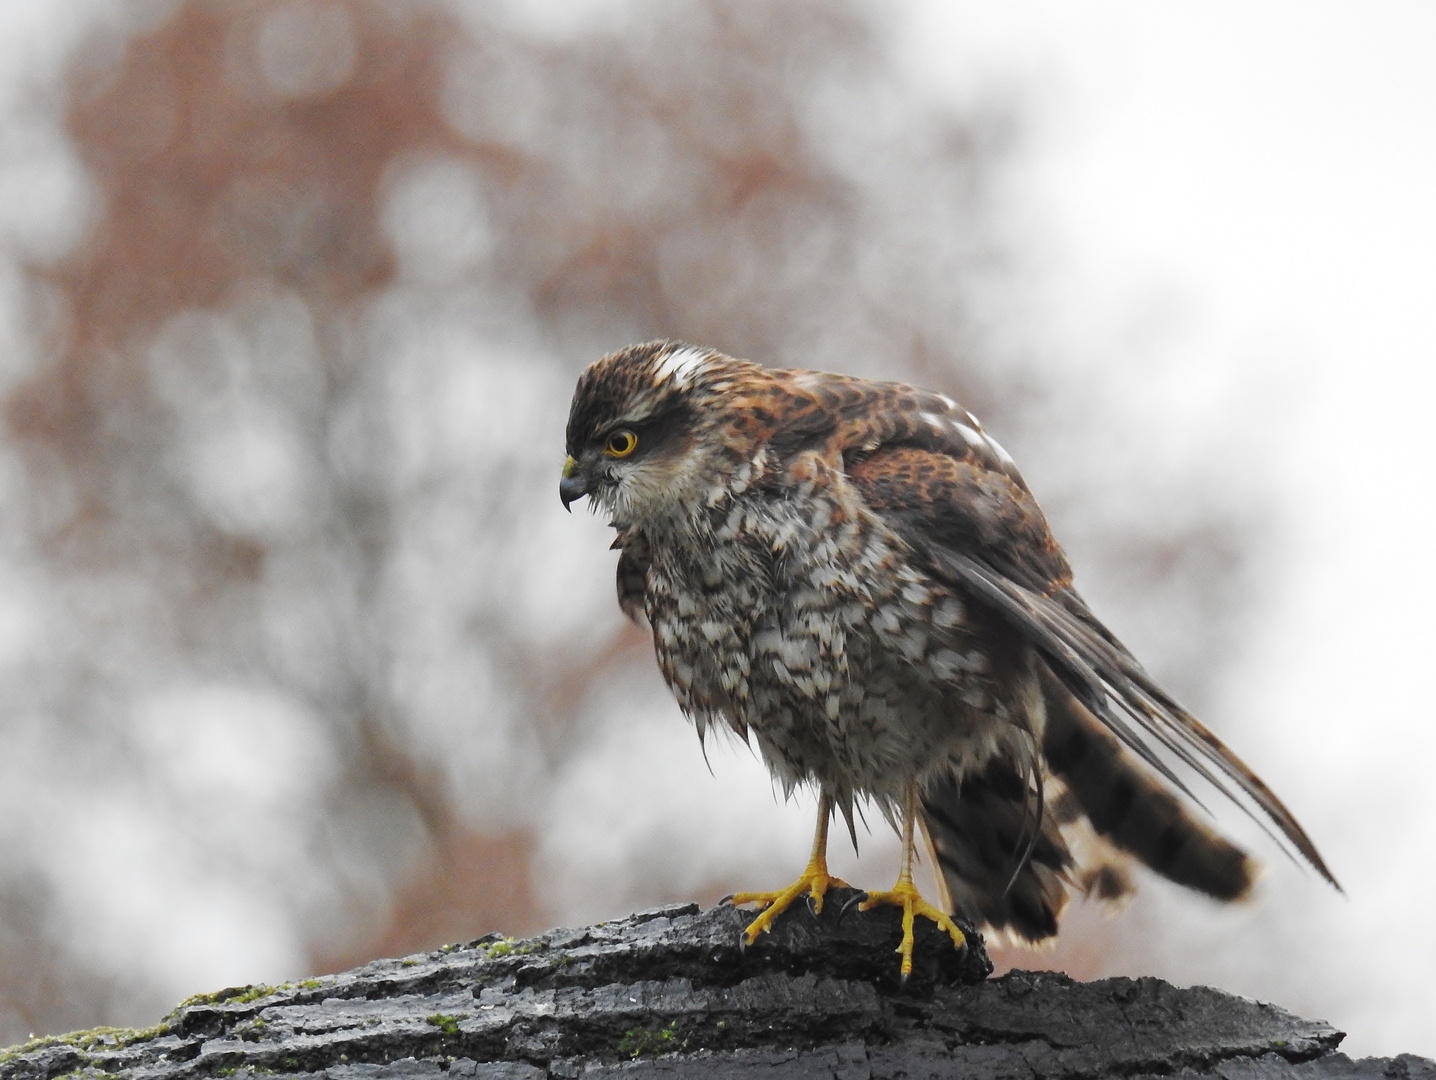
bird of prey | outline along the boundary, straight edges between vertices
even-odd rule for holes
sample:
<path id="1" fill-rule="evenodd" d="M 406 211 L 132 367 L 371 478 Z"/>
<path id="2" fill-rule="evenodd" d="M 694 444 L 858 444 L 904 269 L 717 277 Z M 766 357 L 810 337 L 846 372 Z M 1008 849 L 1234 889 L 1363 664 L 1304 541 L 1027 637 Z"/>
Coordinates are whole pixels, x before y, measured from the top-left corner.
<path id="1" fill-rule="evenodd" d="M 1172 881 L 1226 901 L 1244 897 L 1253 883 L 1253 861 L 1188 811 L 1180 769 L 1196 773 L 1269 823 L 1330 883 L 1337 883 L 1301 827 L 1265 783 L 1151 678 L 1074 591 L 1069 564 L 1013 460 L 965 409 L 943 394 L 908 385 L 805 370 L 776 370 L 676 341 L 626 347 L 591 364 L 578 381 L 567 426 L 561 497 L 565 506 L 586 495 L 617 531 L 619 604 L 630 617 L 650 625 L 661 673 L 700 736 L 718 724 L 753 742 L 785 793 L 810 784 L 819 800 L 811 860 L 797 881 L 782 891 L 735 894 L 733 901 L 767 905 L 745 931 L 749 944 L 805 892 L 816 911 L 833 884 L 826 862 L 827 830 L 835 809 L 852 829 L 854 804 L 874 804 L 902 834 L 901 874 L 891 891 L 868 893 L 863 908 L 889 903 L 903 908 L 902 975 L 911 972 L 914 916 L 931 918 L 961 947 L 965 936 L 950 916 L 1033 943 L 1053 936 L 1069 892 L 1123 893 L 1122 860 L 1132 856 Z M 921 897 L 911 874 L 918 839 L 936 861 L 939 905 Z"/>

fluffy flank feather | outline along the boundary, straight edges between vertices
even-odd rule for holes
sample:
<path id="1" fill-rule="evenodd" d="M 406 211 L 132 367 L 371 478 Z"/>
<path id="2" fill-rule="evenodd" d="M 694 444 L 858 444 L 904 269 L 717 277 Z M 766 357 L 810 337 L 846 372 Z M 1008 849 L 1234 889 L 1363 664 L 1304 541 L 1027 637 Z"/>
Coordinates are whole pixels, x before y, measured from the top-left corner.
<path id="1" fill-rule="evenodd" d="M 1059 916 L 1065 904 L 1072 858 L 1054 820 L 1049 815 L 1034 821 L 1031 786 L 1011 761 L 999 758 L 960 782 L 951 776 L 922 793 L 922 809 L 926 831 L 953 910 L 974 922 L 1034 943 L 1056 935 Z"/>

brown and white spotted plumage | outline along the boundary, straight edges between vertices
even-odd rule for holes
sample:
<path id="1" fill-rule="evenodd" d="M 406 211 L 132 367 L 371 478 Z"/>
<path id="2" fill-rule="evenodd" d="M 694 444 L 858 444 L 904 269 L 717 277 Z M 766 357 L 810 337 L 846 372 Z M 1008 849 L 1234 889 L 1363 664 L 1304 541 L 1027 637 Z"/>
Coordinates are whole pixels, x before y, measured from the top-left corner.
<path id="1" fill-rule="evenodd" d="M 975 923 L 1037 941 L 1052 935 L 1070 889 L 1117 893 L 1125 886 L 1101 851 L 1125 851 L 1175 881 L 1226 900 L 1244 895 L 1253 880 L 1249 858 L 1192 816 L 1168 784 L 1182 784 L 1155 746 L 1259 809 L 1328 880 L 1332 878 L 1303 830 L 1256 776 L 1151 680 L 1073 591 L 1071 570 L 1011 457 L 951 398 L 911 386 L 801 370 L 773 370 L 679 343 L 656 342 L 606 355 L 580 377 L 568 425 L 563 501 L 589 494 L 617 529 L 619 600 L 626 613 L 651 625 L 662 675 L 701 734 L 720 724 L 753 741 L 785 789 L 811 783 L 821 795 L 816 861 L 821 862 L 829 806 L 851 819 L 855 801 L 872 800 L 896 823 L 908 799 L 939 860 L 951 908 Z M 1100 853 L 1088 866 L 1073 854 L 1079 832 Z"/>

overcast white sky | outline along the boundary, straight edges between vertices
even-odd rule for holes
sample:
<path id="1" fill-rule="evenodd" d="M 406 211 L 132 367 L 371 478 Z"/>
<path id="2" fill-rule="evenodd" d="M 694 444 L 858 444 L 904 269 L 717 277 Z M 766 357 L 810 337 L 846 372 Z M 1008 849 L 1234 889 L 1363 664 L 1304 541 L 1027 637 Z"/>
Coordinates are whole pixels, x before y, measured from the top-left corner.
<path id="1" fill-rule="evenodd" d="M 1035 123 L 1021 168 L 1026 240 L 1042 251 L 1047 324 L 1032 333 L 1089 355 L 1117 393 L 1147 395 L 1150 408 L 1179 420 L 1183 402 L 1227 415 L 1209 434 L 1252 446 L 1280 504 L 1279 576 L 1249 653 L 1223 695 L 1221 725 L 1307 824 L 1350 894 L 1342 903 L 1287 866 L 1273 866 L 1262 919 L 1226 942 L 1216 921 L 1206 957 L 1180 970 L 1329 1019 L 1350 1031 L 1349 1053 L 1436 1052 L 1436 997 L 1429 894 L 1436 881 L 1436 806 L 1429 791 L 1436 713 L 1429 690 L 1433 654 L 1431 546 L 1436 435 L 1431 419 L 1436 312 L 1436 6 L 1424 3 L 1069 3 L 1020 0 L 1005 3 L 919 2 L 903 32 L 916 77 L 939 93 L 968 97 L 1006 84 L 1025 96 Z M 1261 965 L 1222 958 L 1251 947 L 1267 953 Z"/>

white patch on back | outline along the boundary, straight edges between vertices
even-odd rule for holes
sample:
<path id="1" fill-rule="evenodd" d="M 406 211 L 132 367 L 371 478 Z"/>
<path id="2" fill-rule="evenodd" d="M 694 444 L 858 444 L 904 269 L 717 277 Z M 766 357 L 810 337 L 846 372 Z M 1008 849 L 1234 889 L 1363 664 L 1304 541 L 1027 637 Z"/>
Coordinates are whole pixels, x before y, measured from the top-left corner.
<path id="1" fill-rule="evenodd" d="M 985 435 L 986 441 L 1003 464 L 1010 465 L 1016 464 L 1013 459 L 1007 451 L 993 438 L 989 435 Z"/>
<path id="2" fill-rule="evenodd" d="M 919 418 L 925 422 L 937 432 L 941 432 L 951 427 L 951 421 L 946 417 L 932 412 L 924 411 L 919 414 Z"/>
<path id="3" fill-rule="evenodd" d="M 655 375 L 660 382 L 671 381 L 680 386 L 686 386 L 692 381 L 693 377 L 705 367 L 709 358 L 709 352 L 692 348 L 678 348 L 664 355 L 658 362 L 655 368 Z"/>

